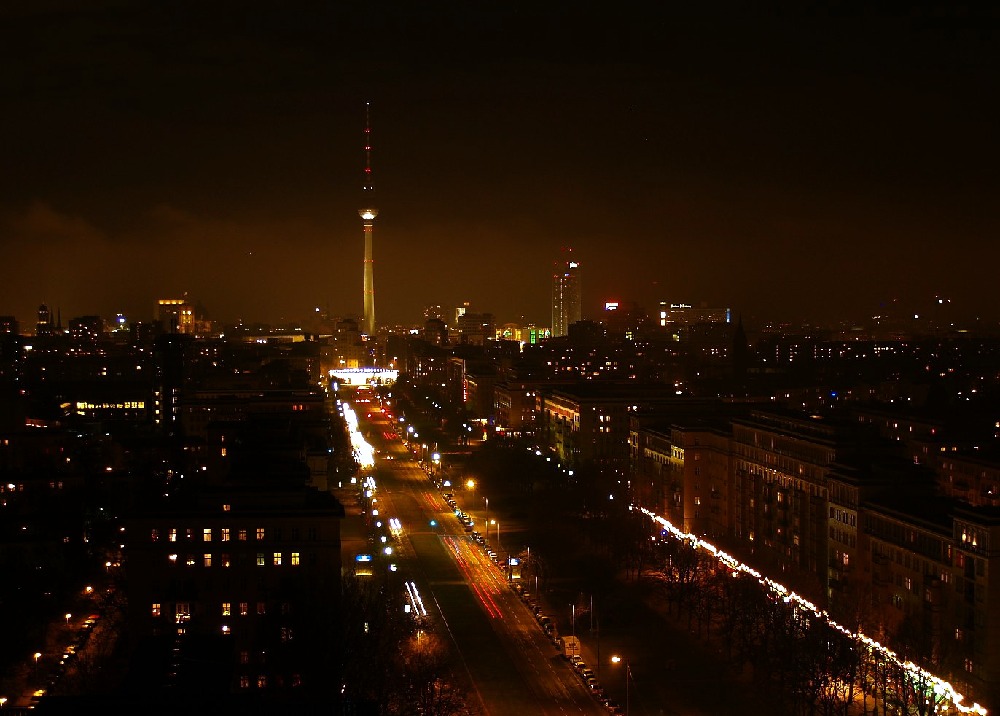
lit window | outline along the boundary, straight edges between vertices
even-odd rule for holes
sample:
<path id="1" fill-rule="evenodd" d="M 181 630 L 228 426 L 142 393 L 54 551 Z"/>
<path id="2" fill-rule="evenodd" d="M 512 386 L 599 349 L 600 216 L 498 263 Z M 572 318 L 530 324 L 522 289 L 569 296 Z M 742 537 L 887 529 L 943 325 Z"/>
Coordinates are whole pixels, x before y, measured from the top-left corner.
<path id="1" fill-rule="evenodd" d="M 151 617 L 161 617 L 161 603 L 153 603 L 151 607 Z"/>
<path id="2" fill-rule="evenodd" d="M 249 677 L 245 675 L 240 675 L 240 688 L 249 688 L 250 682 Z"/>
<path id="3" fill-rule="evenodd" d="M 159 530 L 155 529 L 151 529 L 151 541 L 155 542 L 158 541 L 159 537 Z"/>
<path id="4" fill-rule="evenodd" d="M 247 530 L 245 529 L 239 529 L 238 534 L 238 540 L 241 541 L 246 541 L 247 539 Z"/>
<path id="5" fill-rule="evenodd" d="M 291 566 L 298 566 L 300 563 L 300 554 L 297 552 L 291 552 Z"/>
<path id="6" fill-rule="evenodd" d="M 220 537 L 221 541 L 226 542 L 230 541 L 230 532 L 229 528 L 222 528 L 220 531 Z"/>
<path id="7" fill-rule="evenodd" d="M 231 602 L 222 602 L 222 616 L 231 616 Z"/>
<path id="8" fill-rule="evenodd" d="M 265 566 L 266 562 L 266 557 L 265 553 L 257 553 L 257 561 L 256 559 L 257 566 Z"/>
<path id="9" fill-rule="evenodd" d="M 222 509 L 223 507 L 223 511 L 228 512 L 231 510 L 231 505 L 229 504 L 223 504 Z"/>
<path id="10" fill-rule="evenodd" d="M 273 555 L 273 566 L 281 566 L 282 562 L 282 553 L 276 551 Z"/>
<path id="11" fill-rule="evenodd" d="M 239 602 L 239 612 L 240 616 L 247 616 L 248 612 L 248 602 Z"/>
<path id="12" fill-rule="evenodd" d="M 212 567 L 212 553 L 205 553 L 203 556 L 204 567 Z"/>
<path id="13" fill-rule="evenodd" d="M 170 528 L 168 538 L 170 542 L 176 542 L 177 540 L 177 530 L 174 528 Z"/>
<path id="14" fill-rule="evenodd" d="M 264 528 L 257 528 L 256 531 L 256 539 L 259 540 L 264 540 L 265 538 L 265 532 Z"/>
<path id="15" fill-rule="evenodd" d="M 224 553 L 220 555 L 220 563 L 222 567 L 227 568 L 231 566 L 231 558 L 228 553 Z"/>
<path id="16" fill-rule="evenodd" d="M 266 688 L 267 684 L 267 679 L 266 675 L 259 675 L 257 680 L 257 684 L 258 688 Z"/>
<path id="17" fill-rule="evenodd" d="M 208 542 L 212 541 L 212 530 L 209 528 L 205 528 L 203 531 L 203 541 Z"/>

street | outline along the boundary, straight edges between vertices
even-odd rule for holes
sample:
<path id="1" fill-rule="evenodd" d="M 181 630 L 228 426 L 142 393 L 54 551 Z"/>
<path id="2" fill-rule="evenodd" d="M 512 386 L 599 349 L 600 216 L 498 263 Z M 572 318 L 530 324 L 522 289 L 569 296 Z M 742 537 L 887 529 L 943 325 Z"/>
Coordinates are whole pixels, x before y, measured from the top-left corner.
<path id="1" fill-rule="evenodd" d="M 378 519 L 398 518 L 402 525 L 394 556 L 400 570 L 417 584 L 433 627 L 454 644 L 458 677 L 468 681 L 463 686 L 480 701 L 481 712 L 493 716 L 522 716 L 526 714 L 608 714 L 606 710 L 587 690 L 508 582 L 502 570 L 469 535 L 424 471 L 392 433 L 392 426 L 376 412 L 362 424 L 368 440 L 381 454 L 376 465 Z M 369 548 L 358 509 L 349 504 L 343 539 L 345 564 Z"/>

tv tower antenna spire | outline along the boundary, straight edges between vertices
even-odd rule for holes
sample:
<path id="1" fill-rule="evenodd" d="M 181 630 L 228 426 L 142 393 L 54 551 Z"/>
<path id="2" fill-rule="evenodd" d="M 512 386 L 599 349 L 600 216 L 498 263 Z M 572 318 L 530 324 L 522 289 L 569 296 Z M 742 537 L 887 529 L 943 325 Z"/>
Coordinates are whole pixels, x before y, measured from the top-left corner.
<path id="1" fill-rule="evenodd" d="M 362 206 L 358 212 L 363 221 L 364 237 L 364 277 L 363 281 L 364 333 L 369 336 L 373 336 L 375 331 L 373 264 L 372 238 L 374 221 L 378 214 L 378 210 L 374 204 L 374 191 L 371 162 L 371 153 L 372 149 L 371 132 L 370 102 L 366 102 L 365 109 L 365 123 L 363 139 L 364 163 Z"/>

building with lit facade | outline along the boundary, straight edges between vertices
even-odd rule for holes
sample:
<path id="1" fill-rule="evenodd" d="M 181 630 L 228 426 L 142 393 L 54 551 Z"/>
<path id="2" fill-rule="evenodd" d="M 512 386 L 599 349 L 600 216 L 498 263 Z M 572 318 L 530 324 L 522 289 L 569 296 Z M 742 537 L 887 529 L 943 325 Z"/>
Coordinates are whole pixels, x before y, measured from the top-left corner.
<path id="1" fill-rule="evenodd" d="M 458 345 L 465 344 L 483 346 L 487 340 L 494 340 L 496 336 L 496 329 L 494 316 L 490 313 L 484 313 L 464 311 L 457 319 L 454 329 L 449 334 L 449 343 Z"/>
<path id="2" fill-rule="evenodd" d="M 539 389 L 546 385 L 545 381 L 529 381 L 512 378 L 500 381 L 494 385 L 494 412 L 496 429 L 499 434 L 515 437 L 534 433 L 535 423 L 536 398 Z"/>
<path id="3" fill-rule="evenodd" d="M 749 413 L 711 421 L 676 417 L 668 422 L 631 417 L 631 478 L 634 501 L 666 517 L 687 532 L 704 536 L 826 608 L 842 623 L 860 619 L 864 631 L 948 680 L 981 704 L 1000 704 L 1000 620 L 995 616 L 1000 598 L 1000 509 L 987 499 L 997 473 L 985 459 L 960 458 L 947 448 L 935 465 L 921 449 L 916 460 L 888 449 L 894 443 L 872 442 L 872 424 L 926 441 L 941 429 L 937 423 L 864 410 L 861 424 L 751 408 Z M 970 490 L 982 499 L 973 505 L 963 497 Z M 968 483 L 969 489 L 955 490 L 957 482 Z"/>
<path id="4" fill-rule="evenodd" d="M 195 334 L 195 322 L 194 307 L 183 299 L 159 299 L 156 306 L 155 320 L 161 323 L 166 331 L 184 334 Z"/>
<path id="5" fill-rule="evenodd" d="M 551 299 L 552 315 L 551 336 L 563 336 L 568 335 L 570 325 L 582 319 L 582 293 L 580 269 L 580 264 L 576 261 L 568 260 L 557 265 L 556 270 L 552 278 L 552 295 Z"/>
<path id="6" fill-rule="evenodd" d="M 196 688 L 229 695 L 253 694 L 254 698 L 281 703 L 336 703 L 339 688 L 338 669 L 339 658 L 340 526 L 344 508 L 328 493 L 293 487 L 246 485 L 205 491 L 195 497 L 141 513 L 128 521 L 125 567 L 128 575 L 128 636 L 137 657 L 148 662 L 138 669 L 153 695 L 173 689 Z"/>
<path id="7" fill-rule="evenodd" d="M 103 321 L 99 316 L 93 315 L 70 318 L 68 326 L 71 339 L 77 342 L 85 342 L 96 343 L 104 334 L 104 326 Z"/>
<path id="8" fill-rule="evenodd" d="M 711 323 L 731 323 L 731 308 L 713 308 L 702 305 L 697 307 L 687 303 L 672 303 L 661 301 L 659 309 L 659 325 L 666 328 Z"/>
<path id="9" fill-rule="evenodd" d="M 629 456 L 629 417 L 641 410 L 654 410 L 666 403 L 676 400 L 676 395 L 665 387 L 644 385 L 628 382 L 587 382 L 560 386 L 537 392 L 535 413 L 538 425 L 537 439 L 563 464 L 571 467 L 591 464 L 605 468 L 622 477 L 627 471 Z"/>
<path id="10" fill-rule="evenodd" d="M 540 343 L 545 339 L 551 337 L 551 332 L 549 328 L 530 325 L 526 326 L 522 326 L 512 323 L 508 323 L 496 330 L 496 335 L 497 339 L 510 340 L 529 345 L 535 345 Z"/>

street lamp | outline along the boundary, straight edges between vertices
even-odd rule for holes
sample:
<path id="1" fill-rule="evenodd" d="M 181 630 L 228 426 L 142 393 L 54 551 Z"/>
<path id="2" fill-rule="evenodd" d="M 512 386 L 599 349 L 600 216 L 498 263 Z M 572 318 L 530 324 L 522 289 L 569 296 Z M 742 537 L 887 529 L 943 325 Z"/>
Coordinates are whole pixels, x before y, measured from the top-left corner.
<path id="1" fill-rule="evenodd" d="M 611 657 L 611 662 L 617 664 L 624 660 L 626 669 L 625 681 L 626 689 L 626 699 L 625 716 L 629 716 L 629 707 L 630 703 L 629 694 L 629 681 L 631 678 L 630 662 L 628 657 L 623 657 L 616 655 Z"/>
<path id="2" fill-rule="evenodd" d="M 69 626 L 70 618 L 71 620 L 72 614 L 70 613 L 66 613 L 65 615 L 66 625 Z"/>
<path id="3" fill-rule="evenodd" d="M 485 504 L 486 507 L 484 523 L 486 527 L 487 532 L 488 533 L 488 528 L 490 524 L 489 517 L 489 498 L 486 496 L 484 496 Z M 489 543 L 488 534 L 487 534 L 486 537 L 487 544 Z"/>
<path id="4" fill-rule="evenodd" d="M 40 652 L 35 652 L 33 656 L 34 660 L 34 676 L 37 680 L 37 669 L 38 669 L 37 665 L 39 660 L 42 655 Z"/>

